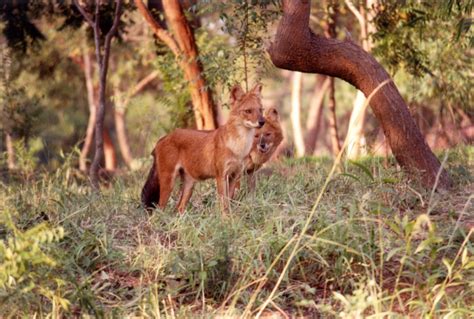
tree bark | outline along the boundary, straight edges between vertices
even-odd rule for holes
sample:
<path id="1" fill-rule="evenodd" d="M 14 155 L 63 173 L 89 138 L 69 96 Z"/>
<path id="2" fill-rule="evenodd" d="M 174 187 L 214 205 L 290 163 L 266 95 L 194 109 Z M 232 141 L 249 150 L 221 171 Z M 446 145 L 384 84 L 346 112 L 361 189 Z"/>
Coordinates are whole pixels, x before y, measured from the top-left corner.
<path id="1" fill-rule="evenodd" d="M 89 53 L 85 50 L 83 54 L 83 59 L 84 65 L 83 65 L 86 84 L 88 107 L 89 105 L 89 116 L 85 139 L 79 157 L 79 167 L 82 172 L 87 172 L 87 158 L 91 148 L 94 135 L 94 128 L 96 117 L 96 105 L 94 95 L 94 89 L 92 75 L 92 68 L 91 61 Z"/>
<path id="2" fill-rule="evenodd" d="M 293 139 L 295 147 L 296 153 L 296 157 L 303 157 L 305 153 L 305 145 L 302 131 L 300 115 L 301 105 L 302 79 L 302 73 L 298 72 L 293 72 L 292 79 L 291 107 L 291 120 L 293 132 Z"/>
<path id="3" fill-rule="evenodd" d="M 356 87 L 368 96 L 383 82 L 390 79 L 389 75 L 381 65 L 369 54 L 353 42 L 326 38 L 315 34 L 308 28 L 311 0 L 283 0 L 283 16 L 280 21 L 274 41 L 269 49 L 269 53 L 273 62 L 277 67 L 295 71 L 311 73 L 318 73 L 343 79 Z M 394 155 L 401 166 L 410 171 L 420 171 L 426 185 L 432 186 L 436 183 L 438 172 L 440 172 L 438 185 L 447 188 L 451 185 L 451 180 L 446 171 L 442 169 L 440 163 L 429 148 L 411 116 L 407 106 L 394 83 L 390 82 L 376 92 L 370 102 L 373 112 L 380 123 Z"/>
<path id="4" fill-rule="evenodd" d="M 313 155 L 317 145 L 317 141 L 321 127 L 322 119 L 323 115 L 324 97 L 329 87 L 330 81 L 328 77 L 318 75 L 313 95 L 311 102 L 307 120 L 306 127 L 307 131 L 305 137 L 305 151 L 307 155 Z"/>
<path id="5" fill-rule="evenodd" d="M 131 152 L 130 145 L 128 139 L 125 120 L 125 110 L 114 107 L 114 120 L 115 128 L 117 135 L 117 139 L 119 146 L 120 151 L 124 162 L 128 168 L 131 168 L 133 160 L 133 157 Z"/>
<path id="6" fill-rule="evenodd" d="M 167 23 L 173 31 L 174 37 L 167 31 L 153 18 L 148 10 L 141 0 L 135 0 L 135 4 L 140 12 L 151 27 L 156 36 L 168 46 L 177 58 L 178 63 L 184 74 L 185 78 L 188 83 L 190 93 L 195 115 L 196 125 L 198 129 L 214 129 L 218 127 L 217 114 L 217 109 L 214 103 L 210 92 L 207 88 L 206 82 L 203 75 L 203 68 L 198 58 L 198 52 L 193 32 L 185 16 L 181 6 L 178 0 L 171 0 L 163 1 L 163 7 Z"/>
<path id="7" fill-rule="evenodd" d="M 336 109 L 335 88 L 335 80 L 332 76 L 329 80 L 330 81 L 329 86 L 328 109 L 329 111 L 329 126 L 332 148 L 332 153 L 336 156 L 338 155 L 341 149 L 339 138 L 338 129 Z M 336 38 L 336 27 L 338 15 L 338 3 L 330 0 L 329 1 L 325 1 L 327 6 L 328 17 L 324 24 L 324 33 L 327 38 Z"/>
<path id="8" fill-rule="evenodd" d="M 17 168 L 16 164 L 15 155 L 15 151 L 12 137 L 10 133 L 6 132 L 5 140 L 7 156 L 7 166 L 9 171 L 15 170 Z"/>
<path id="9" fill-rule="evenodd" d="M 336 110 L 335 89 L 335 80 L 332 76 L 329 80 L 330 81 L 329 88 L 328 108 L 329 112 L 329 126 L 331 141 L 332 149 L 332 153 L 336 156 L 341 151 L 341 147 L 339 139 Z"/>
<path id="10" fill-rule="evenodd" d="M 108 172 L 113 172 L 116 170 L 117 166 L 117 160 L 116 155 L 115 148 L 112 141 L 108 128 L 104 128 L 103 132 L 104 150 L 104 158 L 105 170 Z"/>
<path id="11" fill-rule="evenodd" d="M 99 100 L 95 124 L 95 139 L 96 147 L 93 161 L 90 170 L 90 174 L 91 184 L 94 190 L 99 191 L 100 189 L 99 178 L 99 171 L 104 155 L 104 142 L 103 135 L 105 114 L 106 94 L 106 85 L 110 48 L 112 37 L 116 35 L 121 14 L 122 0 L 116 0 L 116 5 L 113 22 L 112 26 L 105 36 L 102 53 L 100 22 L 100 0 L 96 0 L 96 6 L 94 18 L 88 15 L 76 0 L 74 0 L 76 6 L 89 24 L 93 28 L 96 53 L 96 59 L 99 66 Z"/>

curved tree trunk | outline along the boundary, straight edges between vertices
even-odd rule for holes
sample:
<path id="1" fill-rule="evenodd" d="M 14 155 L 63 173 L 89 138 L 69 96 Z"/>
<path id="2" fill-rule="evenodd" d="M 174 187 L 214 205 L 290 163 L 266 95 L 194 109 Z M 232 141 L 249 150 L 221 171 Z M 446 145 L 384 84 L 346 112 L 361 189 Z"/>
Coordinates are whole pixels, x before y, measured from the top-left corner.
<path id="1" fill-rule="evenodd" d="M 293 139 L 295 147 L 297 157 L 303 157 L 305 153 L 305 147 L 302 130 L 300 117 L 301 103 L 302 79 L 302 73 L 298 72 L 293 72 L 292 78 L 291 109 L 291 120 L 293 132 Z"/>
<path id="2" fill-rule="evenodd" d="M 340 78 L 350 83 L 360 90 L 368 97 L 379 85 L 391 77 L 385 70 L 373 57 L 353 42 L 326 38 L 315 34 L 308 28 L 311 0 L 283 0 L 283 16 L 280 21 L 275 40 L 269 49 L 269 53 L 274 64 L 278 67 L 290 70 L 311 73 L 318 73 Z M 371 106 L 376 117 L 380 123 L 395 156 L 400 165 L 406 169 L 421 171 L 424 183 L 431 186 L 435 184 L 437 175 L 440 170 L 440 163 L 429 148 L 411 116 L 407 106 L 394 83 L 390 82 L 379 89 L 371 100 Z M 444 169 L 440 171 L 439 186 L 447 188 L 451 185 L 450 177 Z"/>
<path id="3" fill-rule="evenodd" d="M 178 0 L 169 0 L 162 2 L 167 24 L 173 29 L 174 37 L 155 20 L 141 0 L 135 0 L 135 4 L 140 12 L 151 27 L 156 36 L 167 45 L 176 57 L 180 68 L 183 70 L 185 78 L 188 83 L 195 115 L 196 125 L 198 129 L 214 129 L 218 127 L 217 114 L 217 108 L 212 99 L 211 93 L 207 88 L 206 82 L 203 75 L 203 68 L 198 58 L 198 52 L 193 32 L 185 16 L 181 6 Z"/>
<path id="4" fill-rule="evenodd" d="M 203 74 L 203 68 L 198 58 L 198 52 L 193 32 L 185 16 L 182 8 L 178 0 L 168 0 L 163 2 L 165 15 L 169 24 L 172 29 L 178 44 L 186 60 L 187 64 L 184 70 L 190 89 L 191 96 L 193 103 L 199 110 L 201 123 L 199 123 L 202 129 L 213 129 L 217 128 L 217 116 L 216 107 L 211 96 L 211 92 L 207 89 Z"/>
<path id="5" fill-rule="evenodd" d="M 305 151 L 307 155 L 313 155 L 316 148 L 317 141 L 319 134 L 321 130 L 321 125 L 323 113 L 324 97 L 329 87 L 330 81 L 328 77 L 324 76 L 317 75 L 316 83 L 312 99 L 311 100 L 308 116 L 306 126 L 307 131 L 305 137 Z"/>

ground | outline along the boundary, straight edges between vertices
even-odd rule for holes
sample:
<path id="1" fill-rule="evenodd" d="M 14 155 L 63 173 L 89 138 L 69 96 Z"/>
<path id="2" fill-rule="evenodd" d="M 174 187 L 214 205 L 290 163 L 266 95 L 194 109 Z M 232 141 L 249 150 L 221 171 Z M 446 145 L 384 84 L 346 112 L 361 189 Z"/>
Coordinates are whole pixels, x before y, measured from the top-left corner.
<path id="1" fill-rule="evenodd" d="M 147 162 L 140 171 L 118 174 L 100 195 L 92 193 L 88 183 L 73 167 L 74 158 L 66 157 L 64 167 L 53 173 L 43 173 L 6 180 L 0 185 L 1 218 L 0 223 L 0 305 L 0 316 L 90 315 L 112 317 L 134 316 L 151 317 L 221 317 L 256 316 L 282 318 L 294 316 L 356 317 L 371 314 L 381 316 L 389 314 L 467 317 L 472 314 L 474 269 L 472 238 L 474 222 L 474 147 L 465 147 L 448 152 L 445 163 L 456 185 L 450 192 L 426 190 L 417 183 L 415 176 L 402 173 L 391 159 L 368 158 L 355 162 L 345 162 L 325 183 L 332 164 L 331 159 L 307 158 L 273 163 L 259 175 L 256 194 L 247 194 L 243 188 L 228 217 L 219 212 L 213 181 L 198 184 L 185 214 L 181 215 L 174 210 L 175 200 L 170 201 L 168 208 L 149 215 L 139 206 L 139 193 L 147 175 Z"/>

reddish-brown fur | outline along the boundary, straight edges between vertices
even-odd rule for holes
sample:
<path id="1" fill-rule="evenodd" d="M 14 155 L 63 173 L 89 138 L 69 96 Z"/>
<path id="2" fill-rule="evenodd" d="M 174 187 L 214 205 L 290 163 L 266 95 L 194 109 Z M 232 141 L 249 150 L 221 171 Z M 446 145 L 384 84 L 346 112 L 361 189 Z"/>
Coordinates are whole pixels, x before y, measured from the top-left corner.
<path id="1" fill-rule="evenodd" d="M 255 172 L 259 170 L 272 156 L 283 139 L 282 129 L 280 124 L 278 111 L 275 108 L 271 107 L 266 110 L 264 115 L 265 123 L 263 127 L 256 130 L 253 145 L 251 151 L 245 161 L 245 171 L 247 175 L 249 188 L 252 192 L 255 188 Z"/>
<path id="2" fill-rule="evenodd" d="M 195 182 L 210 178 L 216 178 L 218 194 L 225 212 L 228 208 L 228 199 L 232 197 L 236 182 L 244 169 L 244 161 L 251 149 L 256 128 L 262 126 L 264 122 L 260 93 L 262 85 L 258 85 L 247 94 L 238 86 L 233 88 L 231 94 L 231 110 L 228 121 L 226 124 L 213 131 L 202 131 L 187 129 L 178 129 L 162 138 L 158 141 L 152 154 L 154 158 L 154 163 L 142 192 L 142 202 L 148 210 L 157 204 L 161 208 L 165 207 L 172 191 L 176 175 L 180 175 L 182 182 L 180 199 L 177 208 L 182 214 L 191 196 L 193 187 Z"/>

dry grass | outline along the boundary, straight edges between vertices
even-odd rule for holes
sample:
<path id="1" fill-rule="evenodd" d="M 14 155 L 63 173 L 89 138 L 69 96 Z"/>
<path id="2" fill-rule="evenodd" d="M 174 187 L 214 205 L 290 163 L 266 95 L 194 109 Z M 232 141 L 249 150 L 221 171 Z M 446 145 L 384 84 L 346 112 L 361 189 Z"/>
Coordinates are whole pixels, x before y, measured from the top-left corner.
<path id="1" fill-rule="evenodd" d="M 61 227 L 65 234 L 43 241 L 31 240 L 45 255 L 55 261 L 52 265 L 25 255 L 21 261 L 26 267 L 25 271 L 10 269 L 8 274 L 15 282 L 0 282 L 0 316 L 58 316 L 87 315 L 113 317 L 133 316 L 148 317 L 250 317 L 260 313 L 262 318 L 281 318 L 295 316 L 405 316 L 466 317 L 472 314 L 474 267 L 472 239 L 473 223 L 474 148 L 467 147 L 449 153 L 447 165 L 457 185 L 450 193 L 432 193 L 392 167 L 384 168 L 380 159 L 368 158 L 355 164 L 345 163 L 342 172 L 331 178 L 312 217 L 310 212 L 329 172 L 332 162 L 326 159 L 291 160 L 271 166 L 273 174 L 259 176 L 257 193 L 240 197 L 232 206 L 232 215 L 226 219 L 219 213 L 213 182 L 198 184 L 186 214 L 178 215 L 172 207 L 148 216 L 137 204 L 146 169 L 118 176 L 100 196 L 92 194 L 86 181 L 76 178 L 68 160 L 59 172 L 39 174 L 26 183 L 11 181 L 0 186 L 1 215 L 0 235 L 6 248 L 9 240 L 28 239 Z M 24 234 L 38 225 L 47 225 L 48 229 L 38 230 L 36 234 Z M 6 261 L 5 248 L 0 254 L 0 264 Z M 6 216 L 11 216 L 16 232 L 7 222 Z"/>

